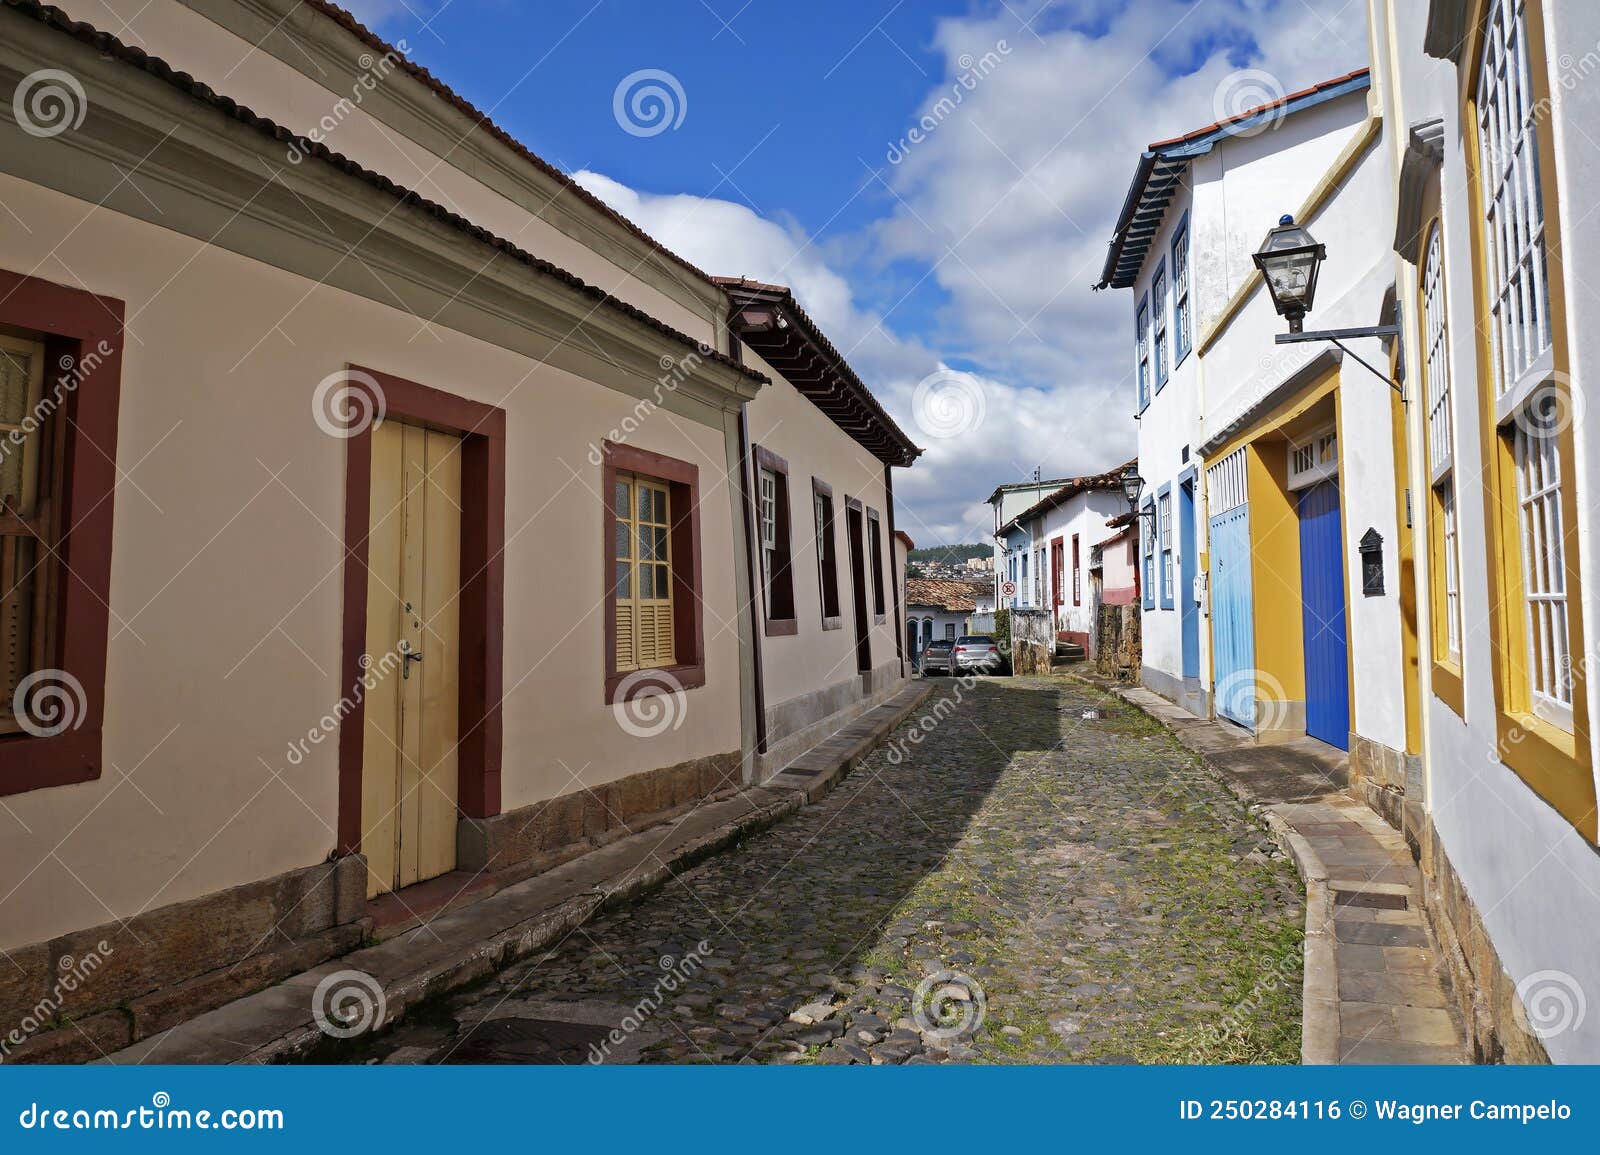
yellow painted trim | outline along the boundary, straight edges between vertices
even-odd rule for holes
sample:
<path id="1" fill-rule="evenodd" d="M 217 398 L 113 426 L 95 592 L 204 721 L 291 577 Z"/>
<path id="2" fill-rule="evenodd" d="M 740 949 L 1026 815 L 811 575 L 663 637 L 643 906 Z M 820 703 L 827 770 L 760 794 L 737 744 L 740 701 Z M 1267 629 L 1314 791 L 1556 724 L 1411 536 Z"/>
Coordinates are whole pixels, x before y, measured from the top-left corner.
<path id="1" fill-rule="evenodd" d="M 1407 514 L 1407 497 L 1409 486 L 1409 446 L 1405 425 L 1405 405 L 1398 392 L 1391 390 L 1391 437 L 1395 491 L 1397 536 L 1397 558 L 1396 589 L 1400 613 L 1405 729 L 1405 752 L 1419 755 L 1422 745 L 1420 667 L 1415 545 L 1416 533 Z M 1389 367 L 1392 380 L 1398 377 L 1401 343 L 1397 340 L 1391 343 Z M 1342 457 L 1344 442 L 1341 430 L 1341 478 L 1345 476 Z"/>
<path id="2" fill-rule="evenodd" d="M 1447 663 L 1435 660 L 1431 667 L 1431 684 L 1433 695 L 1452 710 L 1459 717 L 1465 720 L 1463 683 L 1460 669 Z"/>
<path id="3" fill-rule="evenodd" d="M 1289 423 L 1316 405 L 1338 386 L 1340 369 L 1337 365 L 1329 367 L 1316 382 L 1239 431 L 1219 448 L 1205 458 L 1207 465 L 1221 461 L 1235 450 Z"/>
<path id="4" fill-rule="evenodd" d="M 1482 234 L 1483 211 L 1476 93 L 1489 0 L 1474 0 L 1472 30 L 1462 70 L 1462 111 L 1470 220 L 1476 339 L 1487 543 L 1491 649 L 1498 749 L 1501 759 L 1593 843 L 1597 835 L 1595 786 L 1591 771 L 1585 662 L 1572 662 L 1573 732 L 1563 731 L 1532 715 L 1528 703 L 1525 624 L 1522 613 L 1522 577 L 1515 473 L 1510 442 L 1497 426 L 1489 336 L 1490 301 L 1487 251 Z M 1555 160 L 1548 117 L 1535 123 L 1540 153 L 1547 264 L 1552 350 L 1558 382 L 1571 381 Z M 1541 0 L 1528 0 L 1525 44 L 1534 102 L 1550 100 Z M 1575 447 L 1570 426 L 1559 435 L 1564 470 L 1561 498 L 1563 524 L 1572 535 L 1579 524 L 1574 482 Z M 1569 654 L 1585 654 L 1581 597 L 1568 600 Z M 1576 540 L 1565 547 L 1566 589 L 1575 593 L 1583 588 Z"/>
<path id="5" fill-rule="evenodd" d="M 1370 111 L 1363 126 L 1347 144 L 1295 214 L 1296 221 L 1308 225 L 1327 203 L 1371 147 L 1381 138 L 1382 118 L 1380 113 Z M 1216 318 L 1200 336 L 1195 351 L 1203 356 L 1229 326 L 1246 303 L 1264 283 L 1261 272 L 1252 266 L 1250 273 Z"/>

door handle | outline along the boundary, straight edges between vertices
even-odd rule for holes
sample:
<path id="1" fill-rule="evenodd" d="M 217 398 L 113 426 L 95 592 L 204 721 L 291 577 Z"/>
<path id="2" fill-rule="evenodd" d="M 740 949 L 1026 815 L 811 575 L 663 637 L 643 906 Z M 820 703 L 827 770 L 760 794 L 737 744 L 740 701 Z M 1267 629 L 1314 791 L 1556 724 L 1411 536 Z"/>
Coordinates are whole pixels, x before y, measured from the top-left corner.
<path id="1" fill-rule="evenodd" d="M 409 678 L 410 667 L 413 662 L 420 663 L 423 659 L 423 654 L 419 651 L 412 650 L 408 641 L 402 639 L 399 644 L 398 649 L 402 657 L 402 680 Z"/>

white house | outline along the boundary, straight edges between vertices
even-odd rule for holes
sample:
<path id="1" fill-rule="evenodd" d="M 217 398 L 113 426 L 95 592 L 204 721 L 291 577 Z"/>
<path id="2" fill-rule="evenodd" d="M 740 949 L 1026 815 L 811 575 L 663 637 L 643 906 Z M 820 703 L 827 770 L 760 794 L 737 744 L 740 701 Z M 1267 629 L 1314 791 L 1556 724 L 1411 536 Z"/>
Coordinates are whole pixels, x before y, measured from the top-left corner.
<path id="1" fill-rule="evenodd" d="M 1094 632 L 1092 600 L 1087 582 L 1091 548 L 1108 536 L 1106 520 L 1128 511 L 1121 480 L 1123 466 L 1106 473 L 1072 479 L 1019 513 L 1001 531 L 1019 544 L 1013 556 L 1024 560 L 1028 577 L 1026 594 L 1019 588 L 1022 607 L 1049 610 L 1058 639 L 1089 649 Z"/>
<path id="2" fill-rule="evenodd" d="M 1386 151 L 1397 174 L 1391 276 L 1399 297 L 1407 384 L 1408 488 L 1417 532 L 1414 596 L 1417 603 L 1422 773 L 1403 785 L 1370 778 L 1365 794 L 1405 829 L 1421 853 L 1430 914 L 1480 1057 L 1600 1062 L 1600 859 L 1596 852 L 1597 685 L 1588 679 L 1588 623 L 1597 621 L 1595 566 L 1600 443 L 1586 372 L 1600 357 L 1600 306 L 1582 262 L 1600 254 L 1600 87 L 1600 5 L 1549 0 L 1369 0 Z"/>
<path id="3" fill-rule="evenodd" d="M 1391 751 L 1407 748 L 1398 690 L 1400 641 L 1393 561 L 1387 596 L 1359 599 L 1358 542 L 1370 527 L 1393 551 L 1398 543 L 1390 437 L 1396 398 L 1387 381 L 1323 345 L 1273 345 L 1284 327 L 1250 258 L 1282 215 L 1292 214 L 1326 241 L 1329 253 L 1318 295 L 1318 325 L 1372 325 L 1380 319 L 1386 263 L 1374 221 L 1386 219 L 1390 177 L 1369 105 L 1370 78 L 1365 70 L 1317 85 L 1234 120 L 1151 145 L 1140 158 L 1103 271 L 1101 286 L 1131 288 L 1139 442 L 1144 684 L 1202 715 L 1214 713 L 1268 739 L 1306 733 L 1347 750 L 1357 729 Z M 1386 365 L 1384 350 L 1371 340 L 1357 350 L 1369 361 Z M 1363 431 L 1352 450 L 1338 434 L 1343 423 Z"/>

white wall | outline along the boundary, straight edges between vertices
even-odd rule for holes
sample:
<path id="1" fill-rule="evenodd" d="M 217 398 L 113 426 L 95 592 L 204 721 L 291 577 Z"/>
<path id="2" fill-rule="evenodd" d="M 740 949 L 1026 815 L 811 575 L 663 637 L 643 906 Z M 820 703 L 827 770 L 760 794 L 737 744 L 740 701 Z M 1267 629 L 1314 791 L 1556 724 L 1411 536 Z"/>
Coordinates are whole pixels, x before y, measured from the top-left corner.
<path id="1" fill-rule="evenodd" d="M 1484 434 L 1476 393 L 1473 288 L 1470 270 L 1471 228 L 1456 66 L 1421 53 L 1424 7 L 1401 0 L 1371 0 L 1374 26 L 1394 50 L 1386 53 L 1385 110 L 1392 154 L 1398 154 L 1410 125 L 1436 116 L 1444 119 L 1443 206 L 1446 297 L 1452 344 L 1453 416 L 1462 499 L 1457 501 L 1463 650 L 1463 716 L 1429 691 L 1423 695 L 1424 752 L 1428 806 L 1441 845 L 1465 887 L 1507 972 L 1516 985 L 1554 971 L 1570 977 L 1588 1005 L 1582 1023 L 1542 1040 L 1553 1060 L 1564 1062 L 1600 1062 L 1600 862 L 1595 848 L 1499 758 L 1488 620 L 1485 513 L 1480 480 L 1472 466 Z M 1568 88 L 1559 69 L 1552 83 L 1560 238 L 1567 254 L 1600 254 L 1600 214 L 1596 214 L 1600 155 L 1591 126 L 1600 116 L 1600 71 L 1580 80 L 1578 70 L 1600 44 L 1600 6 L 1546 2 L 1547 61 L 1569 60 Z M 1585 580 L 1579 592 L 1586 622 L 1594 623 L 1597 467 L 1594 417 L 1580 404 L 1575 415 L 1577 506 L 1585 518 L 1575 529 Z M 1569 351 L 1575 393 L 1594 396 L 1585 375 L 1600 353 L 1600 300 L 1573 276 L 1574 262 L 1566 264 Z M 1415 266 L 1396 259 L 1406 316 L 1416 315 Z M 1418 549 L 1419 604 L 1425 606 L 1429 579 L 1427 550 Z M 1412 452 L 1412 492 L 1427 492 L 1420 452 Z M 1421 616 L 1424 689 L 1430 685 L 1428 619 Z M 1424 445 L 1421 406 L 1410 407 L 1412 446 Z M 1600 686 L 1589 681 L 1589 718 L 1598 716 Z M 1412 381 L 1418 372 L 1416 349 L 1408 349 Z"/>

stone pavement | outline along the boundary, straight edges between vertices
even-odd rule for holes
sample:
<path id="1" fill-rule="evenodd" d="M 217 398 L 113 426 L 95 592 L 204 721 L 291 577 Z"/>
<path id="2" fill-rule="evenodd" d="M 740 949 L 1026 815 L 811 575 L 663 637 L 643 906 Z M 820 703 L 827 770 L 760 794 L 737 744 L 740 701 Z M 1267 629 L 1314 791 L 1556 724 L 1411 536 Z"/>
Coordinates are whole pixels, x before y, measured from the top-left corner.
<path id="1" fill-rule="evenodd" d="M 317 1057 L 349 1062 L 716 1062 L 808 1063 L 1297 1061 L 1300 1051 L 1303 901 L 1294 867 L 1210 770 L 1142 712 L 1091 688 L 1058 677 L 932 681 L 936 693 L 826 797 L 671 879 L 663 888 L 573 928 L 553 948 L 416 1007 L 396 1029 Z"/>
<path id="2" fill-rule="evenodd" d="M 545 948 L 602 912 L 657 888 L 702 859 L 780 820 L 830 788 L 925 699 L 931 687 L 912 681 L 806 756 L 804 788 L 792 787 L 782 774 L 768 785 L 702 804 L 671 820 L 614 841 L 542 874 L 501 885 L 492 880 L 462 906 L 443 905 L 422 923 L 141 1040 L 101 1060 L 116 1064 L 274 1062 L 301 1058 L 331 1045 L 327 1024 L 342 1032 L 340 1012 L 348 1012 L 367 1028 L 393 1024 L 413 1008 Z M 549 1057 L 560 1053 L 574 1031 L 562 1026 L 555 1038 L 535 1045 L 532 1052 Z"/>
<path id="3" fill-rule="evenodd" d="M 1468 1062 L 1464 1031 L 1456 1015 L 1437 948 L 1423 918 L 1421 877 L 1402 836 L 1367 807 L 1344 794 L 1344 753 L 1310 739 L 1272 746 L 1256 746 L 1241 732 L 1200 718 L 1145 689 L 1119 687 L 1113 692 L 1170 727 L 1181 742 L 1204 756 L 1242 798 L 1266 817 L 1296 860 L 1307 886 L 1307 928 L 1304 1061 L 1308 1062 L 1440 1064 Z"/>

